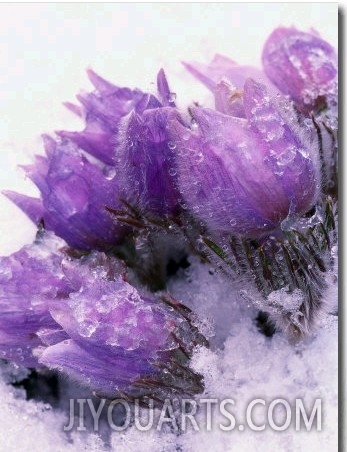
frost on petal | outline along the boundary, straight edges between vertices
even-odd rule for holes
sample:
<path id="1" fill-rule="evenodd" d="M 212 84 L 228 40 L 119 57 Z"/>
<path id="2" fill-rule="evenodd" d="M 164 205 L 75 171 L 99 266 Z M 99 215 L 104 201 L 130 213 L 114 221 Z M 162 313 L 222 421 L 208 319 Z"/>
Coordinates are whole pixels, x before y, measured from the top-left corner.
<path id="1" fill-rule="evenodd" d="M 338 72 L 336 51 L 332 46 L 315 34 L 302 32 L 294 28 L 282 28 L 275 29 L 264 45 L 262 59 L 265 72 L 271 80 L 284 94 L 288 94 L 303 110 L 319 107 L 331 98 L 337 103 L 337 78 Z"/>
<path id="2" fill-rule="evenodd" d="M 246 125 L 245 120 L 229 117 L 208 109 L 194 109 L 193 114 L 199 126 L 197 132 L 186 131 L 180 124 L 172 123 L 172 131 L 178 143 L 178 153 L 177 162 L 180 190 L 190 209 L 214 231 L 250 234 L 258 234 L 260 229 L 272 229 L 275 225 L 271 218 L 279 211 L 283 210 L 281 203 L 283 194 L 280 187 L 276 188 L 274 176 L 266 172 L 260 176 L 259 171 L 260 158 L 257 154 L 253 156 L 250 152 L 256 145 L 255 140 L 246 134 Z M 274 195 L 268 187 L 270 183 L 275 186 L 278 195 L 269 209 L 269 216 L 263 211 L 264 205 Z"/>
<path id="3" fill-rule="evenodd" d="M 63 272 L 73 288 L 66 303 L 62 303 L 57 299 L 50 301 L 50 311 L 53 317 L 76 342 L 83 340 L 91 344 L 120 347 L 125 350 L 143 349 L 143 353 L 148 357 L 157 351 L 166 343 L 173 317 L 161 304 L 146 297 L 142 297 L 136 289 L 124 280 L 120 272 L 122 268 L 115 258 L 111 259 L 100 253 L 95 252 L 77 261 L 69 261 L 63 262 Z"/>

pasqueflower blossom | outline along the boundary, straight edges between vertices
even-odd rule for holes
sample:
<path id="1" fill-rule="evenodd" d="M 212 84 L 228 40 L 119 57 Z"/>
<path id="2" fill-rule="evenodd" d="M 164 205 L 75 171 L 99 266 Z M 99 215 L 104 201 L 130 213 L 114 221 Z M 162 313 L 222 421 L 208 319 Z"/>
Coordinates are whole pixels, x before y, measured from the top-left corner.
<path id="1" fill-rule="evenodd" d="M 167 304 L 148 295 L 141 294 L 124 279 L 124 268 L 118 260 L 97 251 L 79 258 L 69 258 L 63 251 L 64 243 L 51 237 L 25 247 L 10 257 L 1 259 L 0 349 L 2 357 L 26 366 L 38 368 L 44 366 L 66 374 L 97 393 L 107 397 L 115 397 L 120 390 L 130 395 L 150 395 L 156 391 L 150 386 L 157 383 L 159 387 L 194 392 L 202 390 L 200 378 L 187 369 L 188 356 L 197 343 L 202 343 L 202 337 L 189 321 L 189 313 L 177 303 Z"/>
<path id="2" fill-rule="evenodd" d="M 46 157 L 37 156 L 34 164 L 24 168 L 27 174 L 40 190 L 41 200 L 12 192 L 4 193 L 14 202 L 37 224 L 43 221 L 45 229 L 53 231 L 71 246 L 78 249 L 94 249 L 103 250 L 111 248 L 122 240 L 128 229 L 121 224 L 116 224 L 106 207 L 116 209 L 122 206 L 119 196 L 119 187 L 114 169 L 109 167 L 89 161 L 83 153 L 71 142 L 65 139 L 58 141 L 46 136 L 44 140 Z"/>
<path id="3" fill-rule="evenodd" d="M 241 98 L 243 103 L 237 107 L 242 117 L 231 116 L 205 108 L 192 107 L 191 112 L 198 126 L 196 130 L 189 130 L 173 120 L 171 124 L 172 137 L 178 148 L 177 164 L 180 190 L 190 210 L 207 225 L 210 231 L 242 235 L 248 237 L 258 237 L 279 228 L 283 220 L 303 214 L 312 207 L 317 198 L 319 187 L 319 172 L 316 161 L 316 148 L 298 127 L 284 104 L 278 104 L 278 100 L 270 97 L 264 85 L 248 79 L 245 83 Z"/>
<path id="4" fill-rule="evenodd" d="M 337 104 L 337 81 L 338 71 L 336 50 L 328 43 L 320 38 L 318 34 L 313 32 L 309 33 L 302 32 L 293 27 L 289 28 L 280 27 L 274 30 L 264 45 L 262 59 L 264 70 L 269 79 L 285 94 L 289 95 L 292 100 L 303 110 L 311 110 L 323 106 L 332 101 Z"/>
<path id="5" fill-rule="evenodd" d="M 118 277 L 111 279 L 105 277 L 105 267 L 94 267 L 92 277 L 88 271 L 85 275 L 80 265 L 72 265 L 65 270 L 69 279 L 72 271 L 76 288 L 65 304 L 57 300 L 52 304 L 51 312 L 52 316 L 68 335 L 68 339 L 45 348 L 40 358 L 41 363 L 52 369 L 57 369 L 106 397 L 114 397 L 119 390 L 131 395 L 149 395 L 156 392 L 156 388 L 151 389 L 150 385 L 169 386 L 168 391 L 174 388 L 195 392 L 201 390 L 198 376 L 193 377 L 188 370 L 184 368 L 188 360 L 187 354 L 191 352 L 199 334 L 192 329 L 188 321 L 174 309 L 167 306 L 162 302 L 149 296 L 143 296 L 131 285 Z M 174 375 L 178 370 L 177 379 Z"/>
<path id="6" fill-rule="evenodd" d="M 37 157 L 35 164 L 26 167 L 27 174 L 39 188 L 41 195 L 41 200 L 6 191 L 7 196 L 14 202 L 36 223 L 43 221 L 46 229 L 53 231 L 71 246 L 80 249 L 90 249 L 107 250 L 120 243 L 128 229 L 115 221 L 107 209 L 118 210 L 124 207 L 123 200 L 142 211 L 158 214 L 176 214 L 178 210 L 178 194 L 172 166 L 174 149 L 169 141 L 166 128 L 168 115 L 175 109 L 175 94 L 170 92 L 164 72 L 161 70 L 157 76 L 158 97 L 126 88 L 118 88 L 91 71 L 87 71 L 96 88 L 95 93 L 85 93 L 78 96 L 83 108 L 69 104 L 69 108 L 85 118 L 86 126 L 82 132 L 57 131 L 61 139 L 55 140 L 49 136 L 44 137 L 46 157 Z M 100 160 L 93 162 L 85 156 L 84 150 Z"/>

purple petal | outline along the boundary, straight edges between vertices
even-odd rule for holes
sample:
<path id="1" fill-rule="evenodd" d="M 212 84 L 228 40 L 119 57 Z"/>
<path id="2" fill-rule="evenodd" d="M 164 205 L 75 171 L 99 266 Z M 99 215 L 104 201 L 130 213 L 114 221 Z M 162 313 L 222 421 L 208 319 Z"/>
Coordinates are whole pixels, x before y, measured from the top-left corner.
<path id="1" fill-rule="evenodd" d="M 54 326 L 50 328 L 46 326 L 42 328 L 42 324 L 38 326 L 36 335 L 44 345 L 49 346 L 54 345 L 65 340 L 69 339 L 69 337 L 67 333 L 54 322 Z"/>
<path id="2" fill-rule="evenodd" d="M 107 347 L 120 347 L 124 350 L 134 350 L 141 349 L 144 356 L 148 357 L 155 354 L 157 350 L 162 349 L 166 343 L 174 318 L 166 308 L 159 303 L 146 297 L 141 297 L 137 290 L 128 283 L 124 281 L 120 275 L 115 275 L 112 269 L 113 263 L 100 258 L 100 253 L 94 253 L 85 259 L 75 262 L 71 262 L 67 267 L 63 266 L 66 277 L 74 287 L 74 291 L 66 303 L 62 303 L 57 300 L 50 302 L 50 310 L 53 317 L 74 340 Z M 113 274 L 113 279 L 108 279 Z M 117 263 L 115 269 L 119 268 Z"/>
<path id="3" fill-rule="evenodd" d="M 57 134 L 63 138 L 67 138 L 72 141 L 78 146 L 104 163 L 111 166 L 114 162 L 114 150 L 117 145 L 117 141 L 116 137 L 119 129 L 119 123 L 122 118 L 134 110 L 140 114 L 147 109 L 152 108 L 157 108 L 162 106 L 158 99 L 151 95 L 142 93 L 139 89 L 132 90 L 128 88 L 120 88 L 107 81 L 91 70 L 89 69 L 87 73 L 96 90 L 91 93 L 81 93 L 77 97 L 83 106 L 82 110 L 75 111 L 76 106 L 70 104 L 67 106 L 79 115 L 82 111 L 84 114 L 86 125 L 83 131 L 77 132 L 58 131 Z M 158 75 L 158 88 L 160 95 L 165 96 L 165 102 L 169 102 L 169 96 L 165 91 L 169 89 L 163 70 Z"/>
<path id="4" fill-rule="evenodd" d="M 41 200 L 11 191 L 7 190 L 1 192 L 23 211 L 29 218 L 32 222 L 38 225 L 43 217 L 43 213 L 44 211 Z"/>
<path id="5" fill-rule="evenodd" d="M 57 135 L 63 138 L 68 139 L 75 143 L 79 147 L 95 157 L 104 163 L 108 165 L 114 164 L 115 133 L 110 132 L 105 132 L 100 129 L 96 131 L 90 131 L 90 124 L 88 128 L 81 132 L 56 131 Z"/>
<path id="6" fill-rule="evenodd" d="M 73 113 L 78 116 L 82 118 L 83 116 L 83 109 L 81 106 L 74 104 L 70 102 L 63 102 L 63 105 Z"/>
<path id="7" fill-rule="evenodd" d="M 35 333 L 44 325 L 47 327 L 54 327 L 56 324 L 48 312 L 26 311 L 21 312 L 11 311 L 9 312 L 1 312 L 0 325 L 0 356 L 5 359 L 9 360 L 26 367 L 38 367 L 38 361 L 35 355 L 35 349 L 43 344 L 40 339 Z"/>
<path id="8" fill-rule="evenodd" d="M 176 95 L 170 91 L 170 90 L 165 73 L 163 69 L 161 69 L 158 74 L 157 77 L 157 81 L 158 93 L 161 100 L 163 106 L 168 106 L 175 107 L 175 101 Z"/>
<path id="9" fill-rule="evenodd" d="M 117 161 L 116 166 L 118 170 L 124 198 L 132 205 L 143 211 L 150 211 L 159 215 L 176 213 L 178 206 L 178 195 L 176 187 L 174 163 L 175 144 L 170 141 L 167 132 L 167 126 L 168 118 L 173 114 L 173 110 L 169 107 L 147 110 L 140 116 L 134 112 L 124 119 L 122 126 L 122 136 L 120 136 L 120 145 L 117 150 Z"/>
<path id="10" fill-rule="evenodd" d="M 304 129 L 295 124 L 294 116 L 288 116 L 269 96 L 264 86 L 250 79 L 246 81 L 244 89 L 244 105 L 247 118 L 251 127 L 259 136 L 262 141 L 267 144 L 268 152 L 268 163 L 278 177 L 279 182 L 292 202 L 291 211 L 297 213 L 303 213 L 311 207 L 317 198 L 319 182 L 318 166 L 316 162 L 318 152 L 315 145 L 311 141 L 309 136 L 305 136 Z"/>
<path id="11" fill-rule="evenodd" d="M 215 85 L 225 77 L 227 72 L 237 66 L 237 63 L 227 57 L 222 55 L 216 54 L 211 62 L 207 65 L 199 63 L 193 62 L 189 63 L 187 62 L 183 62 L 184 67 L 194 76 L 204 84 L 208 88 L 213 91 L 215 89 Z"/>
<path id="12" fill-rule="evenodd" d="M 105 95 L 101 95 L 97 93 L 82 93 L 77 96 L 78 99 L 84 107 L 87 114 L 87 123 L 89 120 L 89 114 L 94 120 L 98 120 L 103 124 L 107 125 L 112 130 L 118 122 L 120 118 L 127 114 L 136 107 L 137 103 L 143 99 L 144 94 L 138 90 L 133 91 L 128 88 L 119 88 L 114 91 Z"/>
<path id="13" fill-rule="evenodd" d="M 215 91 L 215 106 L 216 110 L 222 113 L 232 116 L 241 118 L 245 118 L 245 115 L 243 103 L 243 93 L 241 90 L 233 88 L 226 81 L 222 81 L 217 84 Z"/>
<path id="14" fill-rule="evenodd" d="M 100 94 L 111 94 L 117 91 L 119 88 L 115 85 L 103 78 L 91 69 L 90 68 L 86 70 L 89 79 L 96 89 Z"/>
<path id="15" fill-rule="evenodd" d="M 144 359 L 138 354 L 134 353 L 125 353 L 119 348 L 112 350 L 90 345 L 86 348 L 81 347 L 80 345 L 71 340 L 67 340 L 49 347 L 45 350 L 40 358 L 40 362 L 50 368 L 57 369 L 65 373 L 71 378 L 91 388 L 95 391 L 105 396 L 114 397 L 118 390 L 128 389 L 131 384 L 142 375 L 152 375 L 156 370 Z"/>
<path id="16" fill-rule="evenodd" d="M 190 209 L 214 231 L 240 233 L 247 235 L 257 235 L 275 227 L 275 220 L 278 213 L 286 209 L 288 203 L 283 204 L 283 192 L 280 187 L 276 187 L 275 177 L 268 171 L 264 174 L 259 172 L 259 164 L 262 164 L 263 157 L 259 154 L 251 156 L 248 149 L 253 149 L 257 144 L 253 138 L 247 135 L 247 125 L 245 120 L 226 116 L 208 109 L 194 109 L 193 114 L 199 126 L 198 132 L 189 132 L 177 124 L 172 124 L 172 130 L 177 141 L 179 154 L 177 161 L 180 190 Z M 274 192 L 268 187 L 269 183 L 274 186 Z M 273 203 L 268 202 L 274 197 Z"/>
<path id="17" fill-rule="evenodd" d="M 4 358 L 9 359 L 25 366 L 32 367 L 37 366 L 37 360 L 32 351 L 42 343 L 40 339 L 36 334 L 40 328 L 56 329 L 58 326 L 49 313 L 49 301 L 56 297 L 62 298 L 68 295 L 70 288 L 69 283 L 61 271 L 60 266 L 63 256 L 57 249 L 65 244 L 55 238 L 49 236 L 44 240 L 23 248 L 9 257 L 0 257 L 0 352 Z"/>

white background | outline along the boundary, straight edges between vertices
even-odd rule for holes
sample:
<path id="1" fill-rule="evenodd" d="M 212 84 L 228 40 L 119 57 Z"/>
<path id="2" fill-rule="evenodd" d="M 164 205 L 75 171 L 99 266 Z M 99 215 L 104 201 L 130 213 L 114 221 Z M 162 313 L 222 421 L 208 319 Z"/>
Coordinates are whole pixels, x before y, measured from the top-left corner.
<path id="1" fill-rule="evenodd" d="M 166 69 L 172 90 L 177 93 L 179 106 L 184 106 L 206 95 L 206 91 L 181 66 L 180 61 L 185 60 L 209 61 L 216 52 L 223 53 L 242 63 L 260 65 L 260 57 L 263 43 L 274 28 L 280 25 L 293 25 L 303 30 L 313 27 L 327 40 L 337 47 L 337 3 L 189 3 L 103 4 L 0 4 L 0 189 L 8 188 L 31 194 L 36 193 L 30 182 L 24 180 L 23 172 L 15 168 L 20 163 L 29 163 L 33 154 L 42 152 L 40 134 L 64 128 L 72 130 L 82 125 L 62 107 L 61 102 L 74 99 L 74 95 L 82 88 L 91 89 L 84 70 L 89 66 L 119 85 L 149 89 L 161 66 Z M 17 208 L 0 195 L 0 254 L 8 254 L 33 239 L 35 228 Z"/>

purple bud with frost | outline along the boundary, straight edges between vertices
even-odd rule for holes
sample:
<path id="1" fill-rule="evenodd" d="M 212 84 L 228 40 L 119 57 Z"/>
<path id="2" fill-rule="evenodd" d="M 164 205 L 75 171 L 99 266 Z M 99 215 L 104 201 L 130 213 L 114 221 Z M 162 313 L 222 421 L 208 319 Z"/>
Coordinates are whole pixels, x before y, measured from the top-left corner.
<path id="1" fill-rule="evenodd" d="M 92 276 L 87 268 L 71 263 L 65 270 L 68 278 L 72 272 L 75 282 L 80 278 L 79 288 L 63 304 L 58 300 L 52 304 L 51 312 L 53 317 L 68 335 L 69 339 L 45 348 L 40 358 L 41 363 L 52 369 L 57 369 L 80 383 L 89 387 L 99 395 L 111 398 L 116 396 L 119 392 L 131 396 L 150 396 L 154 394 L 158 397 L 174 389 L 195 392 L 201 390 L 200 379 L 186 367 L 189 355 L 199 336 L 188 320 L 176 309 L 150 296 L 142 295 L 132 286 L 119 277 L 107 278 L 104 274 L 104 267 L 94 267 Z"/>
<path id="2" fill-rule="evenodd" d="M 274 30 L 264 45 L 262 59 L 264 70 L 269 79 L 285 94 L 289 95 L 303 111 L 317 108 L 331 101 L 337 103 L 337 80 L 338 72 L 337 53 L 331 45 L 319 37 L 317 33 L 310 33 L 302 32 L 293 27 L 289 28 L 280 27 Z"/>
<path id="3" fill-rule="evenodd" d="M 189 357 L 194 347 L 205 342 L 195 326 L 188 310 L 177 302 L 155 299 L 152 295 L 142 294 L 125 280 L 123 264 L 115 258 L 96 252 L 78 258 L 71 258 L 62 250 L 63 242 L 45 233 L 44 238 L 8 257 L 0 258 L 1 297 L 0 302 L 0 352 L 2 357 L 25 366 L 38 368 L 45 366 L 63 373 L 99 394 L 111 398 L 120 393 L 131 397 L 154 396 L 161 399 L 172 392 L 191 394 L 202 391 L 201 377 L 189 370 Z"/>
<path id="4" fill-rule="evenodd" d="M 40 190 L 41 200 L 8 191 L 4 193 L 29 216 L 29 218 L 37 224 L 43 221 L 45 229 L 53 231 L 71 246 L 78 249 L 94 249 L 103 250 L 111 248 L 122 240 L 128 229 L 121 224 L 115 223 L 111 214 L 105 208 L 119 209 L 122 205 L 119 199 L 119 186 L 114 168 L 90 162 L 75 145 L 67 140 L 56 141 L 46 135 L 44 138 L 46 157 L 37 156 L 35 164 L 25 167 L 26 173 Z"/>
<path id="5" fill-rule="evenodd" d="M 276 230 L 287 217 L 292 218 L 302 214 L 311 208 L 317 198 L 320 183 L 316 148 L 295 123 L 295 116 L 287 104 L 279 99 L 270 97 L 264 86 L 249 78 L 244 85 L 242 117 L 232 116 L 204 108 L 192 108 L 191 111 L 198 127 L 194 130 L 187 129 L 176 121 L 172 121 L 170 126 L 173 139 L 177 145 L 177 163 L 179 178 L 179 188 L 189 208 L 200 220 L 204 221 L 210 231 L 233 234 L 241 234 L 248 237 L 258 237 Z"/>
<path id="6" fill-rule="evenodd" d="M 72 132 L 62 131 L 56 132 L 62 139 L 57 142 L 48 136 L 44 137 L 47 158 L 37 157 L 35 164 L 26 168 L 27 174 L 40 189 L 42 200 L 36 199 L 10 192 L 5 193 L 15 203 L 36 223 L 44 220 L 44 226 L 66 240 L 68 244 L 76 248 L 104 250 L 118 244 L 123 238 L 128 229 L 116 222 L 105 209 L 120 210 L 123 206 L 123 199 L 134 207 L 160 215 L 178 213 L 178 196 L 173 159 L 175 146 L 169 141 L 167 129 L 168 116 L 174 111 L 176 94 L 170 91 L 164 71 L 159 71 L 157 78 L 157 97 L 127 88 L 119 88 L 89 70 L 88 75 L 95 87 L 95 91 L 91 93 L 82 93 L 77 97 L 84 107 L 67 104 L 71 110 L 84 118 L 86 125 L 82 132 Z M 81 151 L 86 151 L 98 160 L 92 164 Z"/>

